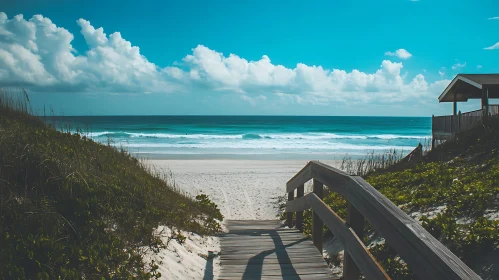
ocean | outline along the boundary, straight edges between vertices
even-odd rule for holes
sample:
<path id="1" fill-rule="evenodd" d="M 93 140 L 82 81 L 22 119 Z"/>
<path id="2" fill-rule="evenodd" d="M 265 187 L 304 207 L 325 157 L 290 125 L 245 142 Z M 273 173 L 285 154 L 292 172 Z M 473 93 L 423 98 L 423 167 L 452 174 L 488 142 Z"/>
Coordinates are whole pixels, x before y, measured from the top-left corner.
<path id="1" fill-rule="evenodd" d="M 124 148 L 136 156 L 145 158 L 186 159 L 234 158 L 251 159 L 340 159 L 347 155 L 354 158 L 363 156 L 371 152 L 380 153 L 392 149 L 409 152 L 431 135 L 431 118 L 425 117 L 350 117 L 330 116 L 326 117 L 310 116 L 85 116 L 83 117 L 46 117 L 47 123 L 55 123 L 58 128 L 64 131 L 78 132 L 96 141 Z"/>

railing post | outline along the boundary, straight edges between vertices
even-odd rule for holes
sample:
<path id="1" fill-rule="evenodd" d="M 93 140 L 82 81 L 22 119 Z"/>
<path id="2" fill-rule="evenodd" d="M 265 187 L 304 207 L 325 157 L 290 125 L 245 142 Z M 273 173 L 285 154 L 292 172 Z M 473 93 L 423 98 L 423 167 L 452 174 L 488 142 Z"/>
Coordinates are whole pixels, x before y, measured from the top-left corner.
<path id="1" fill-rule="evenodd" d="M 357 235 L 362 242 L 363 235 L 364 223 L 364 218 L 360 212 L 348 202 L 348 206 L 346 220 L 346 224 L 350 226 Z M 358 267 L 353 260 L 349 254 L 345 251 L 344 255 L 343 278 L 345 280 L 358 280 L 360 277 L 360 271 Z"/>
<path id="2" fill-rule="evenodd" d="M 300 230 L 301 232 L 303 229 L 303 211 L 300 211 L 296 212 L 296 220 L 295 225 L 296 223 L 296 228 Z M 304 193 L 304 183 L 297 188 L 297 199 L 303 197 Z"/>
<path id="3" fill-rule="evenodd" d="M 432 115 L 432 140 L 431 149 L 433 150 L 435 146 L 435 124 L 434 115 Z"/>
<path id="4" fill-rule="evenodd" d="M 458 114 L 458 131 L 461 132 L 461 116 L 462 118 L 461 114 L 461 111 L 459 111 Z"/>
<path id="5" fill-rule="evenodd" d="M 323 222 L 318 215 L 314 212 L 313 214 L 312 227 L 312 238 L 313 242 L 317 249 L 322 253 L 323 230 Z M 313 178 L 313 191 L 321 200 L 323 197 L 323 184 L 317 180 Z"/>
<path id="6" fill-rule="evenodd" d="M 286 225 L 290 228 L 294 227 L 293 226 L 293 212 L 287 212 L 287 216 Z M 288 192 L 288 201 L 292 201 L 294 198 L 294 190 L 290 192 Z"/>

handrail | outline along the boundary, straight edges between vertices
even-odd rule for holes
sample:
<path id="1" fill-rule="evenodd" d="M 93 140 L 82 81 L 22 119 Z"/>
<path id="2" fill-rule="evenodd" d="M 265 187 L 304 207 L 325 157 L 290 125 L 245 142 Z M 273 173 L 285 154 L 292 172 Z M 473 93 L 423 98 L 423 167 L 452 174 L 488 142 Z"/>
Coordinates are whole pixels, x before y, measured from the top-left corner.
<path id="1" fill-rule="evenodd" d="M 322 251 L 322 221 L 345 246 L 344 279 L 358 279 L 359 269 L 367 279 L 390 279 L 369 252 L 361 241 L 363 222 L 365 217 L 372 225 L 398 253 L 420 279 L 481 279 L 478 275 L 474 272 L 449 250 L 424 229 L 421 225 L 410 217 L 368 183 L 358 176 L 350 175 L 342 171 L 316 161 L 311 161 L 287 183 L 288 202 L 285 209 L 288 214 L 288 226 L 292 226 L 292 213 L 297 212 L 296 228 L 302 229 L 302 223 L 298 218 L 304 210 L 312 208 L 314 215 L 312 230 L 312 238 L 317 247 Z M 347 215 L 347 223 L 339 217 L 321 201 L 323 185 L 340 194 L 348 201 L 350 206 Z M 294 200 L 294 190 L 302 191 L 305 182 L 314 179 L 314 192 Z M 353 263 L 349 262 L 352 258 Z"/>

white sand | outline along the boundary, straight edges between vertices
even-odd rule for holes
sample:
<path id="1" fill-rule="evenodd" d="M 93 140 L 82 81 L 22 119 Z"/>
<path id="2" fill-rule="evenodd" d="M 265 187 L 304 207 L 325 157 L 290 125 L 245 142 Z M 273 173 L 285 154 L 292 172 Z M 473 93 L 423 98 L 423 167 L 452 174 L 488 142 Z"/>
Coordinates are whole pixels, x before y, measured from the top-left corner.
<path id="1" fill-rule="evenodd" d="M 207 194 L 219 207 L 225 219 L 276 219 L 278 213 L 277 208 L 278 197 L 286 195 L 285 188 L 286 182 L 308 163 L 304 160 L 237 160 L 149 160 L 151 164 L 157 168 L 165 170 L 171 170 L 176 184 L 180 189 L 194 196 L 200 193 Z M 339 167 L 341 161 L 321 161 L 334 167 Z"/>
<path id="2" fill-rule="evenodd" d="M 220 250 L 220 243 L 218 237 L 208 236 L 203 237 L 189 232 L 181 231 L 181 234 L 186 237 L 185 242 L 181 244 L 175 239 L 170 239 L 172 235 L 172 230 L 166 227 L 161 227 L 156 231 L 161 232 L 161 238 L 164 244 L 168 244 L 166 249 L 162 249 L 156 254 L 150 251 L 147 255 L 146 260 L 149 263 L 152 259 L 159 267 L 158 271 L 162 274 L 159 279 L 166 280 L 203 279 L 216 279 L 220 269 L 219 258 L 210 256 L 210 250 L 215 256 Z"/>
<path id="3" fill-rule="evenodd" d="M 285 186 L 287 181 L 306 165 L 308 161 L 296 160 L 289 161 L 281 160 L 277 161 L 265 160 L 148 160 L 155 170 L 169 173 L 173 172 L 173 179 L 177 187 L 193 196 L 202 193 L 207 194 L 219 207 L 225 219 L 276 219 L 278 212 L 278 197 L 286 195 Z M 213 236 L 201 237 L 193 233 L 182 232 L 187 238 L 185 244 L 180 244 L 175 240 L 171 240 L 167 249 L 163 249 L 157 254 L 150 254 L 147 260 L 154 259 L 159 265 L 159 271 L 162 275 L 161 279 L 217 279 L 220 269 L 219 258 L 207 259 L 208 252 L 212 250 L 216 256 L 220 250 L 220 244 L 218 238 Z M 342 163 L 338 161 L 322 161 L 337 168 Z M 166 242 L 171 233 L 168 228 L 164 228 L 166 233 L 162 239 Z"/>

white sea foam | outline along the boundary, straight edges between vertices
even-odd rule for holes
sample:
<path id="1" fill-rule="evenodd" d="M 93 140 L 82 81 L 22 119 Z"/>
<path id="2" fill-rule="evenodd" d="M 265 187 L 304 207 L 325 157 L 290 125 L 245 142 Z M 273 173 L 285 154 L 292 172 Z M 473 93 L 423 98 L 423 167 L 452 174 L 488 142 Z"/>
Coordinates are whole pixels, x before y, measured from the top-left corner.
<path id="1" fill-rule="evenodd" d="M 415 147 L 407 146 L 383 145 L 360 145 L 341 143 L 329 143 L 291 142 L 269 141 L 263 141 L 258 143 L 238 142 L 216 142 L 194 143 L 181 144 L 177 143 L 134 143 L 124 144 L 124 146 L 132 148 L 155 148 L 188 149 L 264 149 L 287 150 L 363 150 L 367 151 L 372 150 L 388 150 L 392 149 L 403 150 L 411 150 Z"/>
<path id="2" fill-rule="evenodd" d="M 345 135 L 329 133 L 300 133 L 266 134 L 179 134 L 157 133 L 143 133 L 121 132 L 113 132 L 105 131 L 103 132 L 97 132 L 83 133 L 83 135 L 96 138 L 105 136 L 113 138 L 113 136 L 117 138 L 121 137 L 125 135 L 132 138 L 153 138 L 176 139 L 243 139 L 247 140 L 268 139 L 276 139 L 317 140 L 340 139 L 379 139 L 383 140 L 402 139 L 423 139 L 431 136 L 403 135 L 388 134 L 374 135 L 351 135 L 345 134 Z"/>
<path id="3" fill-rule="evenodd" d="M 88 137 L 99 137 L 113 134 L 113 132 L 103 131 L 105 132 L 90 132 L 82 133 L 80 134 Z"/>

